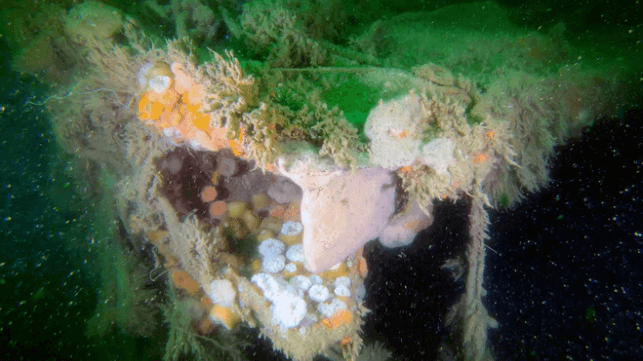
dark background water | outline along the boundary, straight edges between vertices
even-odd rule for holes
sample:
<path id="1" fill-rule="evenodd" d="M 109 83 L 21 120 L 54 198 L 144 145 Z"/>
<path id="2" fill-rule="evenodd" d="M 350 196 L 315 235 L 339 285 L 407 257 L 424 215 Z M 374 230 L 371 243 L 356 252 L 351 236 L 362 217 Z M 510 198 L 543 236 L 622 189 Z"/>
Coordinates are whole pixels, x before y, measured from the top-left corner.
<path id="1" fill-rule="evenodd" d="M 69 180 L 52 178 L 52 169 L 60 161 L 52 131 L 46 113 L 39 107 L 28 106 L 26 102 L 42 100 L 46 93 L 45 87 L 32 77 L 24 77 L 10 71 L 10 54 L 2 40 L 0 53 L 2 57 L 2 80 L 0 87 L 0 256 L 0 341 L 4 358 L 9 360 L 30 359 L 52 360 L 57 359 L 85 358 L 89 354 L 84 337 L 84 320 L 91 315 L 95 289 L 91 289 L 91 282 L 84 278 L 82 257 L 67 251 L 70 238 L 79 236 L 78 220 L 82 215 L 83 209 L 59 208 L 51 196 L 52 187 L 59 187 L 64 195 L 72 196 Z"/>
<path id="2" fill-rule="evenodd" d="M 490 332 L 490 343 L 498 360 L 635 360 L 643 358 L 643 160 L 643 112 L 634 109 L 622 119 L 607 119 L 598 123 L 582 137 L 559 149 L 552 161 L 552 181 L 546 189 L 532 195 L 514 209 L 490 212 L 491 224 L 483 286 L 489 293 L 483 300 L 492 316 L 499 320 L 499 328 Z M 369 279 L 369 306 L 375 310 L 365 328 L 369 336 L 382 337 L 407 360 L 419 360 L 423 356 L 436 355 L 439 343 L 449 339 L 442 325 L 444 310 L 454 302 L 463 284 L 451 281 L 439 267 L 447 255 L 466 241 L 466 206 L 461 202 L 454 205 L 442 204 L 437 211 L 436 228 L 422 234 L 415 245 L 406 249 L 393 251 L 377 248 L 369 260 L 373 269 Z"/>
<path id="3" fill-rule="evenodd" d="M 34 104 L 45 101 L 48 89 L 38 79 L 9 71 L 11 57 L 4 41 L 0 39 L 1 68 L 0 97 L 0 347 L 4 360 L 110 360 L 145 359 L 141 356 L 141 340 L 126 337 L 116 332 L 103 339 L 89 340 L 85 335 L 85 322 L 93 315 L 100 279 L 89 265 L 92 257 L 90 244 L 95 233 L 87 216 L 92 207 L 90 189 L 73 177 L 73 168 L 80 164 L 58 147 L 45 109 Z"/>

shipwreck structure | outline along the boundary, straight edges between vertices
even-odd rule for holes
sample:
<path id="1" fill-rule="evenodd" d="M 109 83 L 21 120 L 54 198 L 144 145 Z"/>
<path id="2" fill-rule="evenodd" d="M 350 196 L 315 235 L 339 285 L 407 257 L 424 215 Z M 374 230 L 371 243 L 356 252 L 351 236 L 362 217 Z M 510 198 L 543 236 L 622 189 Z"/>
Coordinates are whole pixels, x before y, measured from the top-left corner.
<path id="1" fill-rule="evenodd" d="M 491 25 L 482 33 L 459 35 L 451 30 L 454 23 L 431 21 L 445 14 L 410 14 L 373 25 L 347 49 L 309 36 L 286 0 L 277 4 L 248 3 L 237 19 L 221 6 L 213 35 L 224 24 L 234 38 L 245 39 L 249 53 L 266 61 L 239 58 L 231 51 L 206 51 L 186 37 L 165 41 L 149 36 L 133 18 L 103 4 L 88 1 L 71 10 L 58 28 L 66 40 L 52 44 L 50 76 L 61 83 L 47 104 L 59 142 L 71 152 L 98 165 L 98 174 L 135 254 L 153 260 L 145 271 L 151 280 L 166 280 L 163 314 L 172 327 L 164 359 L 175 360 L 183 353 L 208 354 L 206 339 L 218 340 L 241 325 L 256 328 L 290 359 L 309 360 L 319 354 L 356 360 L 362 349 L 361 327 L 366 313 L 364 281 L 369 269 L 362 248 L 375 238 L 388 248 L 408 245 L 420 231 L 432 225 L 434 200 L 468 200 L 470 243 L 466 251 L 465 292 L 446 318 L 462 341 L 462 353 L 472 361 L 491 357 L 486 347 L 487 330 L 498 325 L 483 306 L 483 281 L 489 208 L 516 203 L 524 193 L 540 188 L 548 179 L 547 162 L 555 147 L 601 114 L 613 114 L 628 103 L 617 73 L 599 72 L 568 60 L 571 50 L 554 29 L 548 34 L 504 32 Z M 390 33 L 406 34 L 409 41 L 422 35 L 414 24 L 432 23 L 432 37 L 444 39 L 428 45 L 435 53 L 448 54 L 441 44 L 448 37 L 450 55 L 412 59 L 400 55 L 405 40 Z M 461 9 L 487 15 L 474 20 L 502 19 L 502 12 L 490 3 Z M 202 20 L 197 30 L 186 29 L 189 20 L 176 25 L 185 34 L 209 34 Z M 28 46 L 15 65 L 27 66 L 34 50 Z M 172 13 L 151 1 L 148 6 L 161 16 Z"/>

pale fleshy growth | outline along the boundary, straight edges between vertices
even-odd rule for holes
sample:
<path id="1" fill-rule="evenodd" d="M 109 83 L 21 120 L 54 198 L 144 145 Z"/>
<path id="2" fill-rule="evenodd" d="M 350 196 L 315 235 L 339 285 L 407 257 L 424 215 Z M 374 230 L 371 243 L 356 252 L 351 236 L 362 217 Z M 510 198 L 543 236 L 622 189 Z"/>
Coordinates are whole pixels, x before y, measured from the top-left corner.
<path id="1" fill-rule="evenodd" d="M 414 94 L 410 94 L 401 98 L 395 99 L 385 103 L 383 102 L 371 110 L 364 126 L 365 135 L 371 140 L 370 146 L 371 152 L 371 163 L 389 169 L 395 169 L 413 164 L 420 154 L 420 149 L 422 142 L 422 134 L 426 126 L 424 120 L 420 97 Z"/>
<path id="2" fill-rule="evenodd" d="M 284 269 L 285 265 L 285 257 L 282 255 L 275 255 L 277 256 L 272 256 L 264 258 L 262 262 L 262 266 L 265 271 L 272 273 L 276 273 L 280 272 Z"/>
<path id="3" fill-rule="evenodd" d="M 301 275 L 297 275 L 293 277 L 292 277 L 290 281 L 290 283 L 299 289 L 305 291 L 309 289 L 311 287 L 312 283 L 308 277 Z"/>
<path id="4" fill-rule="evenodd" d="M 231 281 L 223 279 L 219 280 L 215 280 L 210 283 L 210 290 L 209 295 L 213 302 L 223 307 L 230 308 L 234 305 L 234 303 L 236 296 L 236 292 Z"/>
<path id="5" fill-rule="evenodd" d="M 302 232 L 303 230 L 303 226 L 301 223 L 292 221 L 288 221 L 283 224 L 281 229 L 281 233 L 288 236 L 293 236 L 298 234 Z"/>
<path id="6" fill-rule="evenodd" d="M 406 209 L 392 218 L 389 223 L 379 236 L 379 242 L 386 247 L 392 248 L 404 246 L 412 243 L 418 233 L 432 224 L 433 220 L 432 214 L 433 210 L 432 204 L 426 204 L 423 211 L 414 200 Z"/>
<path id="7" fill-rule="evenodd" d="M 307 311 L 307 305 L 304 299 L 299 295 L 300 291 L 280 278 L 269 274 L 262 273 L 253 276 L 251 280 L 258 287 L 262 290 L 265 298 L 273 303 L 271 307 L 272 314 L 272 318 L 271 322 L 282 329 L 286 329 L 298 326 L 306 315 Z"/>
<path id="8" fill-rule="evenodd" d="M 349 287 L 351 286 L 351 282 L 350 278 L 345 276 L 340 276 L 342 277 L 337 277 L 334 282 L 335 287 L 340 286 Z"/>
<path id="9" fill-rule="evenodd" d="M 297 244 L 289 247 L 286 253 L 286 256 L 290 261 L 295 262 L 304 262 L 304 250 L 303 245 L 299 244 Z"/>
<path id="10" fill-rule="evenodd" d="M 265 240 L 259 245 L 258 250 L 262 257 L 271 257 L 281 255 L 285 249 L 285 245 L 279 240 L 272 238 L 270 238 Z"/>
<path id="11" fill-rule="evenodd" d="M 349 297 L 351 296 L 350 285 L 351 287 L 351 281 L 349 277 L 342 276 L 335 279 L 334 286 L 335 284 L 334 294 L 338 296 Z"/>
<path id="12" fill-rule="evenodd" d="M 339 285 L 341 286 L 337 286 L 334 290 L 334 294 L 338 296 L 346 297 L 350 297 L 351 296 L 351 292 L 349 288 L 343 285 Z"/>
<path id="13" fill-rule="evenodd" d="M 284 292 L 277 297 L 273 302 L 271 309 L 273 313 L 272 323 L 279 326 L 282 329 L 286 329 L 296 327 L 304 318 L 306 316 L 307 306 L 306 302 L 300 297 L 286 292 Z"/>
<path id="14" fill-rule="evenodd" d="M 330 294 L 328 288 L 320 284 L 316 284 L 312 286 L 311 286 L 309 290 L 308 289 L 308 294 L 311 299 L 316 302 L 323 302 L 328 298 Z"/>
<path id="15" fill-rule="evenodd" d="M 307 269 L 313 273 L 321 272 L 342 261 L 359 249 L 367 242 L 378 237 L 387 224 L 395 209 L 395 187 L 386 186 L 395 183 L 389 171 L 381 168 L 370 168 L 353 171 L 340 169 L 325 165 L 324 160 L 312 154 L 309 161 L 305 159 L 291 164 L 285 169 L 286 159 L 279 159 L 278 167 L 282 174 L 288 177 L 303 189 L 303 195 L 301 203 L 301 221 L 304 230 L 302 242 Z M 330 168 L 320 170 L 326 166 Z"/>
<path id="16" fill-rule="evenodd" d="M 270 300 L 274 299 L 278 295 L 282 288 L 280 284 L 272 275 L 264 273 L 260 273 L 252 276 L 251 281 L 258 287 L 262 290 L 263 294 L 266 299 Z"/>
<path id="17" fill-rule="evenodd" d="M 293 273 L 297 272 L 297 268 L 296 264 L 292 263 L 288 263 L 285 267 L 284 269 L 286 272 Z"/>
<path id="18" fill-rule="evenodd" d="M 338 311 L 343 309 L 347 309 L 347 305 L 342 301 L 334 297 L 329 303 L 320 303 L 317 307 L 318 312 L 320 312 L 324 317 L 329 318 L 333 316 Z"/>

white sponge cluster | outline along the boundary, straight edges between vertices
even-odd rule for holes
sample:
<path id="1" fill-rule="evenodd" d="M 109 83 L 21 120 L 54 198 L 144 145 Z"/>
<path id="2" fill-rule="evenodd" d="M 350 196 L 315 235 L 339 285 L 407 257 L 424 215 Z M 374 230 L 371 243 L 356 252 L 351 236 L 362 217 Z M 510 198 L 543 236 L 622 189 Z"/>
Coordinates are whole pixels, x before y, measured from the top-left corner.
<path id="1" fill-rule="evenodd" d="M 260 243 L 258 251 L 262 259 L 262 267 L 265 272 L 274 273 L 278 273 L 285 269 L 289 272 L 295 272 L 297 268 L 294 262 L 304 262 L 304 254 L 303 245 L 299 244 L 293 245 L 288 248 L 284 255 L 286 248 L 283 242 L 274 238 L 269 238 Z M 291 263 L 286 264 L 287 260 Z"/>
<path id="2" fill-rule="evenodd" d="M 265 299 L 271 302 L 272 318 L 271 322 L 282 330 L 301 326 L 300 332 L 305 332 L 305 328 L 316 321 L 318 316 L 313 313 L 309 314 L 307 301 L 315 303 L 317 311 L 325 318 L 329 318 L 342 309 L 348 309 L 347 304 L 338 297 L 351 297 L 351 281 L 349 277 L 338 277 L 327 287 L 320 276 L 316 275 L 307 276 L 295 275 L 287 282 L 281 276 L 267 273 L 261 273 L 253 276 L 251 280 L 263 293 Z"/>
<path id="3" fill-rule="evenodd" d="M 308 290 L 312 285 L 312 281 L 307 277 L 302 275 L 296 275 L 290 279 L 290 283 L 298 289 L 304 291 Z"/>
<path id="4" fill-rule="evenodd" d="M 287 236 L 293 236 L 297 235 L 303 231 L 303 226 L 300 222 L 288 221 L 282 225 L 281 233 Z"/>
<path id="5" fill-rule="evenodd" d="M 339 277 L 335 279 L 334 285 L 335 287 L 334 291 L 335 295 L 345 297 L 350 297 L 351 293 L 350 289 L 351 281 L 349 277 L 348 277 L 342 276 L 344 277 Z"/>
<path id="6" fill-rule="evenodd" d="M 329 298 L 330 294 L 328 288 L 320 284 L 315 284 L 308 290 L 308 294 L 311 299 L 316 302 L 320 303 L 325 301 Z"/>
<path id="7" fill-rule="evenodd" d="M 270 238 L 265 240 L 259 245 L 258 250 L 262 258 L 262 266 L 264 271 L 272 273 L 276 273 L 281 272 L 284 268 L 286 263 L 286 259 L 283 253 L 285 249 L 285 245 L 280 241 L 274 238 Z"/>
<path id="8" fill-rule="evenodd" d="M 289 261 L 294 262 L 302 262 L 302 264 L 305 260 L 304 255 L 304 248 L 302 244 L 295 244 L 297 245 L 290 246 L 287 251 L 286 253 L 286 257 Z"/>
<path id="9" fill-rule="evenodd" d="M 328 318 L 341 309 L 347 309 L 347 305 L 342 301 L 337 298 L 333 297 L 331 291 L 323 283 L 322 278 L 317 275 L 312 275 L 309 277 L 299 275 L 291 278 L 290 283 L 299 289 L 306 292 L 308 298 L 318 304 L 317 311 Z M 334 289 L 333 293 L 337 296 L 346 297 L 350 297 L 351 293 L 350 289 L 351 281 L 349 277 L 342 276 L 335 279 L 334 284 Z"/>
<path id="10" fill-rule="evenodd" d="M 329 318 L 333 316 L 337 312 L 343 309 L 347 309 L 346 303 L 337 298 L 333 298 L 330 302 L 326 303 L 322 303 L 318 305 L 317 309 L 325 318 Z"/>
<path id="11" fill-rule="evenodd" d="M 272 323 L 284 330 L 298 326 L 306 316 L 307 312 L 307 305 L 302 296 L 302 292 L 293 285 L 289 284 L 279 277 L 269 274 L 262 273 L 252 276 L 251 281 L 262 290 L 265 298 L 272 302 L 271 310 L 272 312 Z"/>
<path id="12" fill-rule="evenodd" d="M 276 239 L 272 238 L 268 238 L 261 243 L 258 248 L 258 251 L 263 258 L 275 257 L 282 254 L 285 249 L 285 245 L 280 241 Z"/>

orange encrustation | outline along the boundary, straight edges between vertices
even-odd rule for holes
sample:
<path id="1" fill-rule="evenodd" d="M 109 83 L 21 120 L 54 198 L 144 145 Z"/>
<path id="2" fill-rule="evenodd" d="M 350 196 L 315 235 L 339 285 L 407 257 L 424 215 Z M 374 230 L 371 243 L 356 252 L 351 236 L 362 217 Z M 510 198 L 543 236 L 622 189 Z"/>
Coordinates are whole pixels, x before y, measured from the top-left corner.
<path id="1" fill-rule="evenodd" d="M 201 193 L 200 197 L 202 201 L 207 203 L 210 202 L 214 201 L 218 195 L 218 193 L 215 187 L 210 185 L 204 187 Z"/>
<path id="2" fill-rule="evenodd" d="M 473 158 L 473 163 L 476 164 L 484 163 L 489 157 L 489 156 L 483 153 L 478 153 L 480 154 L 476 154 Z"/>
<path id="3" fill-rule="evenodd" d="M 326 328 L 331 329 L 335 329 L 347 324 L 349 324 L 352 320 L 352 313 L 349 311 L 344 309 L 339 311 L 329 318 L 323 319 L 322 323 Z"/>
<path id="4" fill-rule="evenodd" d="M 172 281 L 175 286 L 180 289 L 183 289 L 193 296 L 199 294 L 201 290 L 199 283 L 193 279 L 185 272 L 181 270 L 176 270 L 172 272 Z"/>
<path id="5" fill-rule="evenodd" d="M 225 326 L 228 330 L 232 330 L 238 325 L 242 318 L 234 310 L 216 304 L 210 309 L 209 315 L 210 319 Z"/>
<path id="6" fill-rule="evenodd" d="M 220 200 L 218 201 L 212 202 L 210 205 L 210 215 L 214 217 L 219 217 L 223 216 L 226 211 L 227 207 L 225 202 Z"/>
<path id="7" fill-rule="evenodd" d="M 138 104 L 138 115 L 141 120 L 149 123 L 161 130 L 172 128 L 173 132 L 166 132 L 166 135 L 172 134 L 172 140 L 178 143 L 188 141 L 192 144 L 197 143 L 205 149 L 216 151 L 226 148 L 230 148 L 236 156 L 242 156 L 244 152 L 241 143 L 243 139 L 243 128 L 237 139 L 227 139 L 227 129 L 211 126 L 211 115 L 202 112 L 206 95 L 204 87 L 187 74 L 179 63 L 172 63 L 171 68 L 173 78 L 169 87 L 160 93 L 152 89 L 141 94 Z"/>

